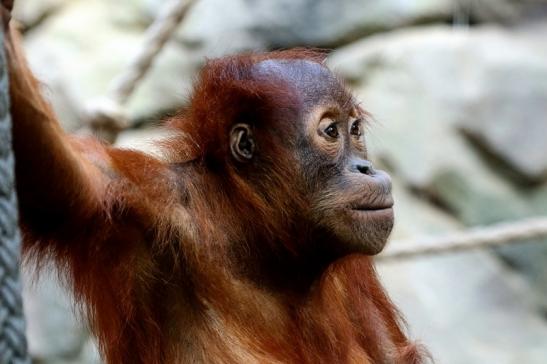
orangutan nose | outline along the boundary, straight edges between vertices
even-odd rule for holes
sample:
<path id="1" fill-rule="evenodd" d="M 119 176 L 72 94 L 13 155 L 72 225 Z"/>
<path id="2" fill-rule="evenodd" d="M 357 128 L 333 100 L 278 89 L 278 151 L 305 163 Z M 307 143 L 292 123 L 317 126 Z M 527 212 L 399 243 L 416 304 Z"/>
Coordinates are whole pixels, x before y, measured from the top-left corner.
<path id="1" fill-rule="evenodd" d="M 372 164 L 370 161 L 363 159 L 353 159 L 351 163 L 351 168 L 352 172 L 357 172 L 371 176 L 375 174 Z"/>

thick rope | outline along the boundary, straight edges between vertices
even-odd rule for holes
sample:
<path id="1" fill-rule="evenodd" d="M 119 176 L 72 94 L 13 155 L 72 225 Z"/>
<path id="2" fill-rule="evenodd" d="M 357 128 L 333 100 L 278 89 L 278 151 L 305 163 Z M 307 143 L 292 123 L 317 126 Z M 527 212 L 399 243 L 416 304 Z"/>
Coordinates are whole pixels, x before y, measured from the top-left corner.
<path id="1" fill-rule="evenodd" d="M 429 237 L 405 240 L 391 241 L 386 250 L 377 257 L 377 260 L 395 260 L 428 255 L 444 253 L 450 253 L 473 249 L 477 249 L 502 245 L 520 243 L 532 239 L 547 238 L 547 217 L 535 217 L 513 222 L 501 223 L 486 227 L 477 228 L 439 237 Z"/>
<path id="2" fill-rule="evenodd" d="M 9 112 L 8 81 L 6 60 L 4 53 L 4 33 L 0 32 L 0 41 L 0 364 L 8 364 L 31 363 L 28 355 L 25 334 L 25 325 L 22 307 L 21 290 L 19 275 L 20 251 L 20 235 L 18 227 L 18 216 L 14 180 L 14 157 L 11 148 L 11 122 Z"/>
<path id="3" fill-rule="evenodd" d="M 146 31 L 143 45 L 139 52 L 129 64 L 123 73 L 112 80 L 106 97 L 95 101 L 88 106 L 85 114 L 86 122 L 95 131 L 101 132 L 103 138 L 110 142 L 114 142 L 119 132 L 130 125 L 124 107 L 139 83 L 149 70 L 157 56 L 171 37 L 187 13 L 194 0 L 171 0 L 163 7 L 155 20 Z"/>

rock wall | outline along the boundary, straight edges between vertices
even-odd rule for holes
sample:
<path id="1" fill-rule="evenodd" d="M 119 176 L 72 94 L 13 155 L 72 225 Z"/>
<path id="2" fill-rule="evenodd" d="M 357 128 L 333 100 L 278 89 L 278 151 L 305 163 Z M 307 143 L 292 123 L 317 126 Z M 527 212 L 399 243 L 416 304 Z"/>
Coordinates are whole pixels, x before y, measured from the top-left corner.
<path id="1" fill-rule="evenodd" d="M 375 118 L 367 135 L 374 158 L 394 175 L 397 220 L 394 238 L 432 234 L 522 217 L 547 214 L 547 0 L 426 0 L 422 1 L 332 0 L 198 0 L 129 103 L 130 117 L 142 128 L 185 104 L 193 77 L 206 58 L 248 50 L 261 50 L 297 46 L 326 47 L 334 49 L 328 61 L 352 86 Z M 407 317 L 412 334 L 428 346 L 439 363 L 547 363 L 547 241 L 536 241 L 498 249 L 379 264 L 379 271 L 392 296 Z M 25 46 L 33 68 L 44 82 L 46 92 L 66 128 L 73 131 L 81 125 L 80 114 L 88 101 L 105 93 L 109 81 L 120 72 L 141 45 L 143 32 L 157 14 L 161 0 L 29 0 L 17 2 L 17 16 L 25 30 Z M 86 330 L 72 314 L 69 301 L 53 275 L 25 291 L 29 329 L 30 349 L 40 363 L 99 362 L 96 350 Z M 119 145 L 149 149 L 149 140 L 162 136 L 146 128 L 122 133 Z"/>

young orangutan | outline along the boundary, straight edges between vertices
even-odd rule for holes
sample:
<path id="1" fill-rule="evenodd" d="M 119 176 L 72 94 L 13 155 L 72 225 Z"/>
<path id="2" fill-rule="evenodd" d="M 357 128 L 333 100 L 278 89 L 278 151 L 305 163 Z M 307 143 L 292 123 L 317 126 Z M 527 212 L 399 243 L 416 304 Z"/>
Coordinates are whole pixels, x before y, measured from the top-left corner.
<path id="1" fill-rule="evenodd" d="M 209 61 L 199 75 L 187 111 L 166 122 L 177 135 L 162 144 L 163 158 L 104 145 L 97 141 L 64 134 L 26 63 L 13 31 L 9 29 L 5 41 L 9 69 L 16 175 L 25 258 L 37 264 L 51 258 L 70 280 L 77 299 L 84 304 L 91 328 L 107 363 L 394 363 L 417 364 L 423 361 L 419 348 L 403 334 L 399 316 L 378 281 L 370 256 L 382 251 L 393 224 L 391 185 L 388 174 L 374 168 L 368 159 L 364 138 L 367 115 L 337 77 L 324 64 L 324 54 L 305 50 L 240 55 Z"/>

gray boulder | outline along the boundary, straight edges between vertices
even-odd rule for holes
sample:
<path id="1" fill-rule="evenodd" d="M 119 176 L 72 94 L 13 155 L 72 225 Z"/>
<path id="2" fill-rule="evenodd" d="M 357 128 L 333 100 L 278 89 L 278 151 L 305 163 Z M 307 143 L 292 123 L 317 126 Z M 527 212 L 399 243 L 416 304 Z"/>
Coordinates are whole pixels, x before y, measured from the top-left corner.
<path id="1" fill-rule="evenodd" d="M 224 44 L 218 41 L 219 37 L 233 38 L 246 34 L 251 38 L 259 39 L 265 46 L 272 47 L 309 46 L 334 46 L 380 30 L 392 29 L 397 27 L 435 19 L 439 20 L 450 19 L 453 13 L 452 0 L 429 0 L 410 2 L 393 1 L 355 0 L 332 1 L 328 0 L 282 0 L 278 1 L 260 0 L 239 0 L 227 2 L 220 0 L 202 0 L 197 3 L 182 30 L 181 35 L 184 39 L 195 42 L 216 42 L 221 48 Z"/>
<path id="2" fill-rule="evenodd" d="M 255 40 L 267 47 L 315 46 L 334 47 L 373 33 L 421 23 L 443 22 L 468 23 L 472 21 L 487 22 L 518 23 L 532 14 L 541 17 L 542 9 L 547 9 L 547 1 L 543 0 L 516 1 L 512 0 L 483 0 L 479 1 L 459 0 L 424 0 L 420 1 L 376 0 L 343 0 L 339 1 L 321 0 L 235 0 L 228 2 L 220 0 L 200 0 L 193 9 L 180 34 L 181 38 L 189 42 L 214 44 L 222 49 L 225 40 L 246 38 Z"/>
<path id="3" fill-rule="evenodd" d="M 70 362 L 93 363 L 93 361 L 78 361 L 85 347 L 84 345 L 89 339 L 89 333 L 82 321 L 80 315 L 76 314 L 77 309 L 70 295 L 65 288 L 59 281 L 55 270 L 51 267 L 43 267 L 40 273 L 40 278 L 36 281 L 30 272 L 24 271 L 23 278 L 23 293 L 24 307 L 27 324 L 27 336 L 30 354 L 35 361 L 42 363 L 59 363 Z"/>
<path id="4" fill-rule="evenodd" d="M 543 364 L 547 355 L 547 325 L 541 315 L 534 297 L 534 292 L 525 281 L 504 267 L 497 259 L 487 252 L 471 252 L 429 258 L 417 259 L 394 263 L 379 263 L 378 268 L 381 279 L 397 305 L 404 314 L 411 329 L 411 336 L 425 344 L 437 362 L 447 364 L 491 363 L 504 364 L 522 363 L 533 364 Z"/>
<path id="5" fill-rule="evenodd" d="M 394 262 L 380 260 L 377 265 L 381 279 L 390 295 L 404 315 L 411 330 L 411 337 L 424 344 L 437 362 L 449 364 L 488 363 L 493 362 L 503 364 L 521 363 L 542 364 L 547 356 L 547 325 L 541 314 L 541 302 L 529 283 L 506 267 L 490 253 L 485 251 L 442 255 L 431 257 L 416 258 Z M 395 219 L 395 228 L 386 251 L 396 244 L 403 244 L 413 238 L 428 235 L 444 234 L 464 228 L 458 221 L 415 196 L 402 187 L 399 179 L 394 177 Z"/>
<path id="6" fill-rule="evenodd" d="M 31 0 L 27 1 L 14 1 L 13 17 L 26 28 L 32 27 L 53 14 L 70 1 L 68 0 Z"/>
<path id="7" fill-rule="evenodd" d="M 462 127 L 469 137 L 479 146 L 484 149 L 514 172 L 517 182 L 540 182 L 547 179 L 547 65 L 545 61 L 547 57 L 539 52 L 533 52 L 535 57 L 521 59 L 520 62 L 493 70 L 485 75 L 485 92 L 487 96 L 470 106 L 476 120 L 466 120 Z"/>

